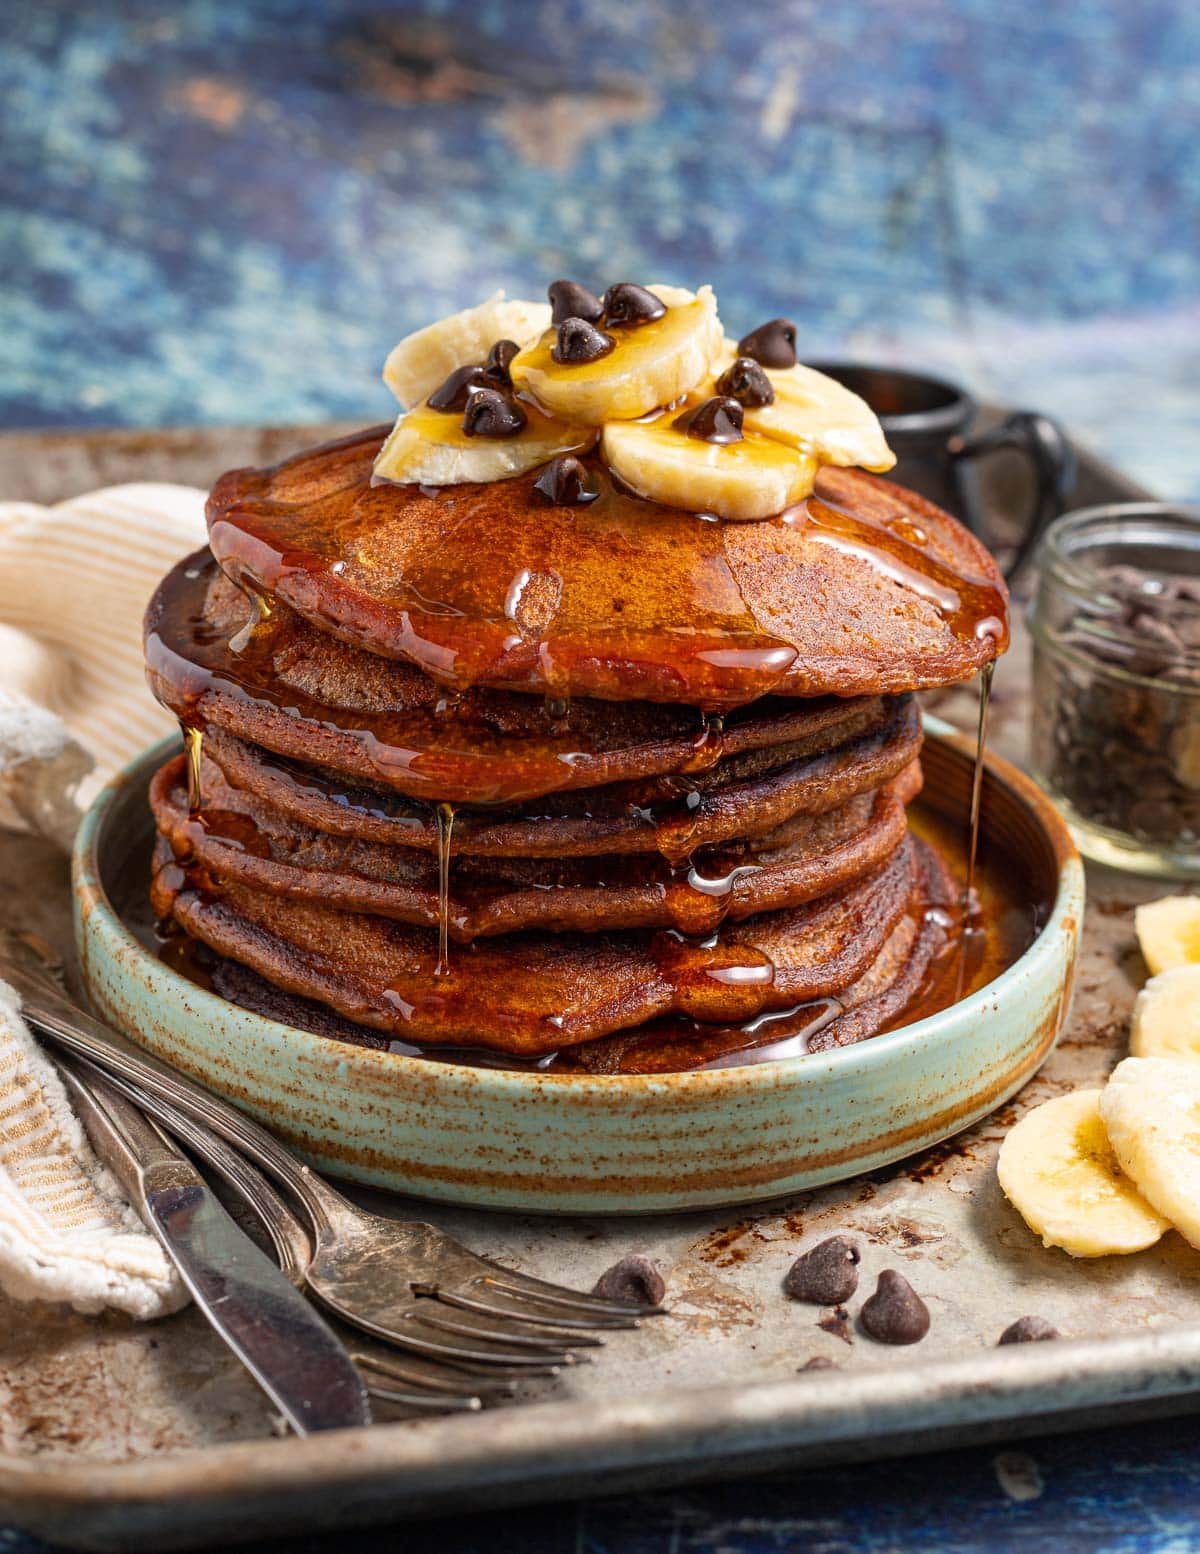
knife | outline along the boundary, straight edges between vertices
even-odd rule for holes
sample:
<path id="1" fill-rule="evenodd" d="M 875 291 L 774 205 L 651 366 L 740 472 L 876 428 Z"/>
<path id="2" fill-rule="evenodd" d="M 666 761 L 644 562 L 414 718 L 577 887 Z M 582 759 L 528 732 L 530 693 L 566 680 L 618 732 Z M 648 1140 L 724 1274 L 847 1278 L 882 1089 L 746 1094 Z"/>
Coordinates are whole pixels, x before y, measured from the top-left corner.
<path id="1" fill-rule="evenodd" d="M 99 1157 L 108 1165 L 170 1257 L 200 1310 L 298 1434 L 368 1425 L 371 1419 L 366 1389 L 345 1348 L 319 1314 L 227 1214 L 196 1170 L 152 1121 L 99 1078 L 59 1056 L 60 1070 Z"/>

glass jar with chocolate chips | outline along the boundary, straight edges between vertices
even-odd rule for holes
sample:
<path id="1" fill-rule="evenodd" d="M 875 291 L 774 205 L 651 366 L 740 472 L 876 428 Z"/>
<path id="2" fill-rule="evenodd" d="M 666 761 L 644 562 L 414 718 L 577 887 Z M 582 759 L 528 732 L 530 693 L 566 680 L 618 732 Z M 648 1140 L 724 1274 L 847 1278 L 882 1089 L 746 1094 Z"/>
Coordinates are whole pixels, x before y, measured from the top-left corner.
<path id="1" fill-rule="evenodd" d="M 1039 588 L 1029 616 L 1034 642 L 1033 762 L 1036 775 L 1064 810 L 1082 850 L 1093 859 L 1124 868 L 1171 877 L 1200 877 L 1200 509 L 1152 503 L 1088 508 L 1063 517 L 1048 530 L 1039 549 Z"/>

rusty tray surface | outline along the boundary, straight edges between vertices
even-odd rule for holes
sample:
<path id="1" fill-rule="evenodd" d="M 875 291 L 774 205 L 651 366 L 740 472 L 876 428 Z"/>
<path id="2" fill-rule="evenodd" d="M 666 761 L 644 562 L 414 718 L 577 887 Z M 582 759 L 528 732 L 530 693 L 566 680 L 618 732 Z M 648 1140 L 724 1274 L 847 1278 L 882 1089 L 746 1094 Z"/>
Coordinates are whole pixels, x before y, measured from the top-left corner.
<path id="1" fill-rule="evenodd" d="M 181 1547 L 256 1534 L 670 1483 L 1045 1429 L 1194 1408 L 1200 1393 L 1200 1257 L 1173 1234 L 1144 1254 L 1083 1264 L 1042 1249 L 999 1193 L 992 1165 L 1000 1139 L 1020 1111 L 1068 1088 L 1099 1081 L 1125 1052 L 1128 1012 L 1144 974 L 1132 930 L 1132 907 L 1165 887 L 1089 867 L 1089 903 L 1073 1015 L 1055 1055 L 1016 1101 L 955 1141 L 882 1172 L 744 1213 L 723 1211 L 634 1220 L 549 1219 L 435 1208 L 430 1216 L 482 1252 L 584 1288 L 618 1256 L 636 1249 L 657 1259 L 667 1279 L 672 1316 L 614 1337 L 595 1365 L 578 1368 L 519 1406 L 468 1418 L 404 1420 L 312 1440 L 281 1439 L 267 1404 L 193 1310 L 149 1326 L 0 1301 L 0 1518 L 82 1548 Z M 313 438 L 308 430 L 0 438 L 0 491 L 46 501 L 148 472 L 203 484 L 228 463 L 257 461 Z M 844 1229 L 863 1244 L 861 1299 L 882 1267 L 900 1268 L 928 1302 L 934 1324 L 916 1349 L 887 1349 L 825 1311 L 787 1301 L 779 1281 L 800 1247 Z M 67 864 L 32 838 L 0 835 L 0 921 L 38 930 L 67 950 L 70 940 Z M 1018 622 L 1012 651 L 995 678 L 992 746 L 1021 763 L 1028 706 L 1028 642 Z M 1066 1341 L 995 1349 L 1000 1330 L 1026 1312 L 1049 1317 Z M 1085 461 L 1082 501 L 1139 494 L 1096 464 Z M 974 695 L 959 690 L 936 701 L 937 713 L 964 728 L 974 722 Z M 397 1212 L 430 1215 L 428 1206 L 380 1199 Z M 804 1370 L 813 1356 L 833 1361 L 837 1370 Z"/>

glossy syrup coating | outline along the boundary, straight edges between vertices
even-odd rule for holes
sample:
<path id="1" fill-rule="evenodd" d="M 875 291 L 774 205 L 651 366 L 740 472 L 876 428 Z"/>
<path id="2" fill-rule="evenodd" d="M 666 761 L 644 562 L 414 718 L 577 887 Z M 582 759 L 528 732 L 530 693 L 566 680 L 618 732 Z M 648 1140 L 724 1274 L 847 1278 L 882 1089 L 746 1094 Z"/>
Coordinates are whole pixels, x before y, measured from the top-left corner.
<path id="1" fill-rule="evenodd" d="M 458 807 L 454 840 L 455 856 L 539 858 L 614 856 L 649 853 L 680 861 L 702 846 L 752 842 L 797 816 L 822 814 L 895 778 L 914 764 L 921 746 L 919 710 L 913 697 L 848 702 L 849 722 L 821 727 L 785 745 L 727 754 L 711 768 L 560 792 L 504 807 Z M 233 787 L 257 797 L 284 816 L 323 833 L 436 853 L 439 834 L 431 804 L 260 749 L 209 723 L 203 735 L 204 753 Z"/>
<path id="2" fill-rule="evenodd" d="M 207 506 L 211 548 L 227 574 L 289 604 L 319 628 L 387 657 L 408 661 L 449 687 L 483 686 L 552 696 L 677 702 L 720 712 L 774 692 L 797 696 L 878 694 L 952 683 L 968 677 L 1007 645 L 1007 597 L 998 570 L 985 549 L 948 515 L 903 489 L 857 470 L 822 470 L 814 497 L 772 520 L 725 524 L 642 500 L 616 485 L 594 455 L 585 460 L 600 493 L 587 507 L 550 507 L 533 492 L 531 477 L 437 489 L 371 484 L 371 467 L 385 432 L 377 427 L 264 470 L 234 471 L 217 482 Z"/>
<path id="3" fill-rule="evenodd" d="M 863 730 L 879 708 L 871 699 L 769 699 L 725 717 L 684 706 L 553 699 L 478 688 L 452 695 L 411 665 L 369 654 L 317 629 L 278 601 L 263 615 L 219 572 L 210 556 L 198 552 L 169 572 L 152 599 L 144 622 L 147 676 L 154 695 L 188 726 L 215 725 L 278 754 L 316 764 L 426 800 L 506 805 L 545 794 L 626 780 L 702 773 L 744 750 L 787 746 L 815 738 L 822 749 Z"/>
<path id="4" fill-rule="evenodd" d="M 229 785 L 210 763 L 203 773 L 204 805 L 198 813 L 190 807 L 183 756 L 162 767 L 151 786 L 150 800 L 158 828 L 179 860 L 194 861 L 218 878 L 353 912 L 371 912 L 415 924 L 438 927 L 444 915 L 449 936 L 459 943 L 521 930 L 582 931 L 653 927 L 701 936 L 757 913 L 793 907 L 850 884 L 886 863 L 906 835 L 904 803 L 921 785 L 915 768 L 874 794 L 863 794 L 822 815 L 798 817 L 761 838 L 757 844 L 697 851 L 674 863 L 657 853 L 581 859 L 471 859 L 456 852 L 444 902 L 441 898 L 440 854 L 327 835 L 280 815 L 270 805 Z"/>

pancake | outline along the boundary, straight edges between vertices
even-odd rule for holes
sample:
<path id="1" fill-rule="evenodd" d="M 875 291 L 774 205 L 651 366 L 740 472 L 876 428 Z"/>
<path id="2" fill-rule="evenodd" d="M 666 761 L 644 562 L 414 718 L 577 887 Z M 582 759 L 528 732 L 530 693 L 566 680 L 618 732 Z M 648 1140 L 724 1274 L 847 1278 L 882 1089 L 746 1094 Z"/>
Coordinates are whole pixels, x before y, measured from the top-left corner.
<path id="1" fill-rule="evenodd" d="M 261 470 L 235 470 L 217 481 L 207 506 L 211 551 L 230 577 L 292 607 L 324 633 L 417 667 L 446 687 L 479 686 L 554 697 L 683 703 L 720 712 L 774 693 L 805 697 L 873 695 L 945 685 L 967 679 L 1007 646 L 1006 590 L 994 561 L 979 542 L 938 508 L 902 488 L 858 470 L 823 468 L 813 497 L 775 518 L 748 523 L 713 522 L 633 496 L 613 480 L 597 458 L 587 460 L 600 497 L 586 506 L 549 506 L 534 493 L 532 477 L 437 488 L 371 484 L 372 463 L 388 429 L 376 427 Z"/>
<path id="2" fill-rule="evenodd" d="M 160 584 L 147 610 L 145 625 L 147 675 L 153 694 L 187 724 L 216 726 L 268 750 L 432 801 L 510 804 L 556 791 L 708 770 L 725 757 L 750 750 L 789 747 L 791 760 L 834 747 L 882 723 L 887 711 L 881 698 L 768 699 L 723 718 L 703 716 L 692 708 L 572 700 L 562 708 L 510 692 L 473 691 L 449 700 L 430 678 L 409 667 L 354 650 L 314 630 L 284 606 L 275 605 L 255 629 L 251 603 L 219 573 L 211 557 L 200 551 L 175 567 Z"/>
<path id="3" fill-rule="evenodd" d="M 873 794 L 863 794 L 824 814 L 796 816 L 754 842 L 692 853 L 690 862 L 673 865 L 659 855 L 644 854 L 575 860 L 450 858 L 443 897 L 439 861 L 417 850 L 326 835 L 280 814 L 261 799 L 232 787 L 214 767 L 204 771 L 204 809 L 198 818 L 189 812 L 185 756 L 164 765 L 151 785 L 150 800 L 158 828 L 175 855 L 209 876 L 300 901 L 315 901 L 340 911 L 373 913 L 435 928 L 444 920 L 451 938 L 459 942 L 529 929 L 561 932 L 664 927 L 695 935 L 713 932 L 721 922 L 794 906 L 845 886 L 880 867 L 900 845 L 906 833 L 905 802 L 920 788 L 919 776 L 911 772 Z"/>
<path id="4" fill-rule="evenodd" d="M 156 911 L 217 952 L 253 969 L 279 988 L 318 1001 L 351 1020 L 417 1044 L 485 1047 L 535 1057 L 672 1014 L 713 1023 L 738 1022 L 842 991 L 864 974 L 905 912 L 920 898 L 921 875 L 914 842 L 907 838 L 880 871 L 815 902 L 725 925 L 713 940 L 691 941 L 671 932 L 559 934 L 518 933 L 455 947 L 447 966 L 439 963 L 437 932 L 376 915 L 337 912 L 319 903 L 292 900 L 229 881 L 214 882 L 176 864 L 160 838 L 152 896 Z"/>
<path id="5" fill-rule="evenodd" d="M 645 1026 L 568 1049 L 553 1067 L 595 1073 L 658 1073 L 780 1059 L 855 1044 L 892 1026 L 923 989 L 938 958 L 944 956 L 950 941 L 946 925 L 960 895 L 947 867 L 931 847 L 917 844 L 921 876 L 920 889 L 864 974 L 837 995 L 752 1019 L 737 1026 L 719 1026 L 678 1018 L 648 1022 Z"/>
<path id="6" fill-rule="evenodd" d="M 797 814 L 817 814 L 888 782 L 915 761 L 922 743 L 919 711 L 913 697 L 888 698 L 882 725 L 825 753 L 790 760 L 790 747 L 729 755 L 708 771 L 567 791 L 493 812 L 460 808 L 454 815 L 454 856 L 554 858 L 653 852 L 680 859 L 690 849 L 764 835 Z M 204 734 L 203 752 L 233 786 L 259 797 L 276 811 L 325 834 L 437 852 L 440 831 L 433 807 L 375 785 L 356 784 L 338 774 L 270 754 L 211 725 Z"/>

